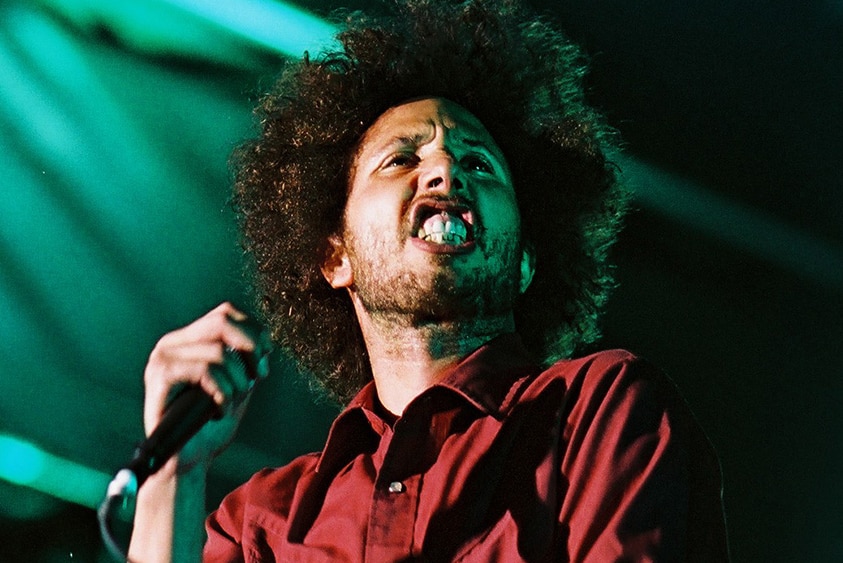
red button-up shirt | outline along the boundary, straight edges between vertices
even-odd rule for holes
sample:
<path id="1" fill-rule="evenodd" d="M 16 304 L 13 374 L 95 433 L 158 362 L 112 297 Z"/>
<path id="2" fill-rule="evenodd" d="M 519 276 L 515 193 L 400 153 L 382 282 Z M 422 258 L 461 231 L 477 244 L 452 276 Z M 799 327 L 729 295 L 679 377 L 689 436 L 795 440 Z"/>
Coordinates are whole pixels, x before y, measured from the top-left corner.
<path id="1" fill-rule="evenodd" d="M 723 561 L 728 560 L 718 464 L 711 447 L 671 383 L 648 364 L 625 351 L 610 351 L 558 363 L 543 372 L 529 361 L 516 335 L 498 338 L 470 355 L 433 387 L 419 395 L 392 426 L 379 417 L 374 385 L 367 385 L 334 422 L 323 452 L 298 458 L 283 468 L 262 471 L 227 497 L 207 521 L 206 561 L 474 561 L 478 562 L 547 561 Z"/>

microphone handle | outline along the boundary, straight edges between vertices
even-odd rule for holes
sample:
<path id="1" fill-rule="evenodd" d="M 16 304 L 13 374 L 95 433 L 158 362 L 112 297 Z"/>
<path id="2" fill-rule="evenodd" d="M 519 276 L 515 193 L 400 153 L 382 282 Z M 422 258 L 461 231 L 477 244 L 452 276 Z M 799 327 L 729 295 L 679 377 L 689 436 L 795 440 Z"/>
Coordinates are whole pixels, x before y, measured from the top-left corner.
<path id="1" fill-rule="evenodd" d="M 125 467 L 133 472 L 137 480 L 137 487 L 141 486 L 147 478 L 156 472 L 196 434 L 209 420 L 220 416 L 220 408 L 208 394 L 198 386 L 191 385 L 179 392 L 166 410 L 163 418 L 154 430 L 136 449 L 132 461 Z"/>

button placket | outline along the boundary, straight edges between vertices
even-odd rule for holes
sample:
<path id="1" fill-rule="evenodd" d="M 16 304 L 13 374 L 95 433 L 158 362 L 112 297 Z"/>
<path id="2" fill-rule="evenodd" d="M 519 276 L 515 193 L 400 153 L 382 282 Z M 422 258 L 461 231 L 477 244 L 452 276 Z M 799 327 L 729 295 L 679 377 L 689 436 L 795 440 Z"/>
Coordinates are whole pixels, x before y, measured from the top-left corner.
<path id="1" fill-rule="evenodd" d="M 419 451 L 426 447 L 428 425 L 423 419 L 419 420 L 418 413 L 411 413 L 408 419 L 406 414 L 394 425 L 377 478 L 370 511 L 367 538 L 366 560 L 376 561 L 401 559 L 411 552 L 414 541 L 421 477 L 416 467 Z"/>

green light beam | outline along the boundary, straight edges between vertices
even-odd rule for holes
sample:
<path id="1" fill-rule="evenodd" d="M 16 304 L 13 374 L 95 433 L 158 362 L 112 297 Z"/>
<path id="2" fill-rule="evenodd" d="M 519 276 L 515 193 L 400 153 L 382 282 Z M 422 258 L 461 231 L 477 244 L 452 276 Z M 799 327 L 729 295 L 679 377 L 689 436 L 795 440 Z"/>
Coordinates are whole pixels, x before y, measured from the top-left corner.
<path id="1" fill-rule="evenodd" d="M 110 478 L 107 474 L 46 452 L 34 444 L 13 436 L 0 433 L 0 478 L 14 484 L 27 487 L 66 501 L 95 509 L 102 499 Z"/>
<path id="2" fill-rule="evenodd" d="M 222 240 L 228 226 L 218 209 L 221 204 L 198 191 L 172 198 L 172 185 L 186 190 L 196 184 L 195 171 L 173 159 L 116 97 L 115 85 L 103 82 L 102 70 L 65 29 L 34 11 L 10 10 L 0 26 L 0 85 L 0 127 L 7 123 L 17 151 L 28 155 L 41 174 L 23 187 L 31 187 L 31 194 L 18 192 L 0 202 L 1 215 L 10 218 L 0 226 L 0 237 L 26 239 L 7 241 L 40 284 L 51 288 L 74 287 L 75 293 L 54 303 L 64 321 L 59 327 L 73 322 L 81 287 L 99 287 L 104 295 L 86 306 L 102 306 L 101 315 L 107 319 L 107 304 L 116 301 L 134 310 L 125 316 L 145 322 L 151 311 L 172 311 L 179 301 L 161 295 L 160 287 L 182 277 L 179 268 L 161 273 L 160 259 L 148 244 L 150 231 L 166 239 L 176 223 L 182 227 L 186 246 L 196 249 L 197 262 L 213 270 L 226 264 L 208 241 L 208 224 L 215 225 L 217 238 Z M 65 272 L 76 276 L 81 269 L 85 278 L 63 285 Z M 107 357 L 107 351 L 94 351 L 89 345 L 80 348 L 92 357 Z M 40 253 L 33 250 L 39 243 L 45 247 Z M 228 113 L 234 112 L 227 107 L 213 107 Z M 85 334 L 84 325 L 72 334 Z M 126 298 L 140 292 L 140 298 Z M 106 284 L 94 278 L 107 278 Z"/>
<path id="3" fill-rule="evenodd" d="M 288 4 L 263 0 L 243 0 L 222 2 L 213 0 L 166 0 L 170 5 L 180 8 L 267 48 L 295 58 L 301 57 L 306 50 L 313 54 L 330 45 L 337 31 L 336 27 L 321 18 Z"/>
<path id="4" fill-rule="evenodd" d="M 843 290 L 843 255 L 838 248 L 828 242 L 787 224 L 761 211 L 721 197 L 713 191 L 639 160 L 627 157 L 616 157 L 627 178 L 634 187 L 635 197 L 640 203 L 661 214 L 749 253 L 767 262 L 796 273 L 820 285 L 839 291 Z"/>

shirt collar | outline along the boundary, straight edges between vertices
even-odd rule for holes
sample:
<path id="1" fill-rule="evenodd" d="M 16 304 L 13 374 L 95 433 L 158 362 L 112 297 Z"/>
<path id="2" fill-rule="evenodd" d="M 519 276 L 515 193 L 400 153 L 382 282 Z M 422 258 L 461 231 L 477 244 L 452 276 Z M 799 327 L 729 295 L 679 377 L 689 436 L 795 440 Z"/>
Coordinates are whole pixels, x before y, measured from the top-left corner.
<path id="1" fill-rule="evenodd" d="M 482 412 L 500 419 L 505 417 L 510 411 L 526 380 L 540 371 L 538 366 L 530 357 L 517 334 L 509 333 L 495 338 L 469 355 L 447 373 L 443 377 L 434 387 L 443 387 L 451 390 L 460 395 Z"/>
<path id="2" fill-rule="evenodd" d="M 501 419 L 507 416 L 528 379 L 539 372 L 540 368 L 530 357 L 517 334 L 511 333 L 496 337 L 467 356 L 447 372 L 438 383 L 421 394 L 414 401 L 438 388 L 451 390 L 483 413 Z M 317 466 L 317 472 L 324 470 L 326 465 L 336 466 L 361 451 L 377 447 L 378 438 L 386 430 L 386 424 L 374 414 L 377 398 L 374 382 L 369 382 L 352 400 L 332 425 L 325 448 Z"/>

